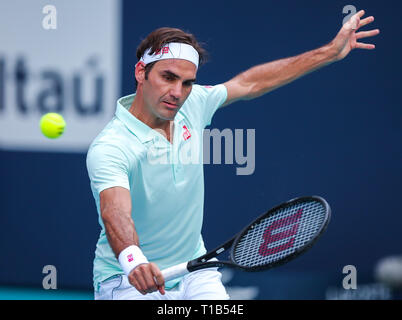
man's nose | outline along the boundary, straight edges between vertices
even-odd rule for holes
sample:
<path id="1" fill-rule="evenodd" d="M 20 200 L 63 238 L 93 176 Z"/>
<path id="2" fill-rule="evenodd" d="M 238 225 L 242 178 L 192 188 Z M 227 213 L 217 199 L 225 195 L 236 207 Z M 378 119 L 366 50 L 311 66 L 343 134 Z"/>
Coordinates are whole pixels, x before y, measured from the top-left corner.
<path id="1" fill-rule="evenodd" d="M 180 99 L 182 96 L 182 85 L 179 81 L 172 86 L 170 93 L 172 97 L 176 100 L 180 100 Z"/>

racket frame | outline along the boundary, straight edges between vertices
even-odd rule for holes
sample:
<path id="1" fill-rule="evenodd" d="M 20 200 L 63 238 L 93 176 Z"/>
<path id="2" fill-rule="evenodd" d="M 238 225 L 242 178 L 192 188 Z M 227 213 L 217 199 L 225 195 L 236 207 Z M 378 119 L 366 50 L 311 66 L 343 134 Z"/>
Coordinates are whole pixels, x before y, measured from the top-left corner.
<path id="1" fill-rule="evenodd" d="M 284 264 L 294 259 L 312 247 L 315 242 L 320 238 L 326 229 L 330 221 L 331 215 L 331 210 L 329 205 L 323 197 L 315 196 L 304 196 L 296 198 L 290 200 L 272 208 L 254 220 L 233 237 L 221 245 L 201 256 L 180 265 L 179 269 L 181 269 L 183 275 L 190 272 L 211 267 L 223 267 L 228 266 L 250 272 L 265 270 Z M 253 267 L 247 267 L 239 264 L 233 259 L 236 246 L 243 235 L 249 231 L 252 226 L 257 225 L 261 220 L 270 216 L 276 211 L 299 202 L 311 201 L 314 200 L 319 202 L 325 207 L 325 213 L 324 222 L 311 239 L 304 245 L 288 256 L 272 263 Z M 230 249 L 228 261 L 221 261 L 217 260 L 209 261 L 228 249 Z M 172 267 L 167 269 L 169 273 L 177 273 L 172 269 L 176 267 Z"/>
<path id="2" fill-rule="evenodd" d="M 302 197 L 294 198 L 277 206 L 272 208 L 267 212 L 263 214 L 248 225 L 241 231 L 237 234 L 231 247 L 230 255 L 231 265 L 233 266 L 249 272 L 256 271 L 266 270 L 286 263 L 294 259 L 311 248 L 323 234 L 327 228 L 331 218 L 331 209 L 329 205 L 326 200 L 321 197 L 317 196 L 304 196 Z M 325 208 L 325 213 L 324 222 L 317 231 L 305 245 L 301 247 L 296 249 L 293 253 L 284 258 L 278 260 L 269 264 L 265 264 L 261 266 L 250 267 L 242 266 L 236 263 L 234 259 L 234 252 L 236 248 L 238 243 L 244 234 L 248 232 L 253 226 L 258 224 L 262 220 L 267 218 L 277 211 L 287 207 L 291 205 L 294 205 L 300 202 L 310 201 L 313 200 L 320 202 Z"/>

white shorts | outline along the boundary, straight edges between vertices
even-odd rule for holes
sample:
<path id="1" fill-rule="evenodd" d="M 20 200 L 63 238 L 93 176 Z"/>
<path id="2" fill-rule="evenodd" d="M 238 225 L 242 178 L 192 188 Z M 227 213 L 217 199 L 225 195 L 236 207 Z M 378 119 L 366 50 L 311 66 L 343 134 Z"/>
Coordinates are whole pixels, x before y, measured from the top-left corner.
<path id="1" fill-rule="evenodd" d="M 144 295 L 139 292 L 135 287 L 130 284 L 126 275 L 119 275 L 101 283 L 98 292 L 95 291 L 95 300 L 228 300 L 229 297 L 221 281 L 221 273 L 215 268 L 210 268 L 206 269 L 200 270 L 185 275 L 178 285 L 169 290 L 165 290 L 165 295 L 160 294 L 159 291 Z"/>

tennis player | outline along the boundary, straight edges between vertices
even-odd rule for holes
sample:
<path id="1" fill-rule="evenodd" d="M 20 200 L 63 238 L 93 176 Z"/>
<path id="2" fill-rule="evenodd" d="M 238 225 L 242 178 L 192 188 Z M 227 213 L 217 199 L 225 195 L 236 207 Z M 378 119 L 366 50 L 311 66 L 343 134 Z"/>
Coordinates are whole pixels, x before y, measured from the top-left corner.
<path id="1" fill-rule="evenodd" d="M 375 45 L 358 42 L 360 39 L 377 35 L 379 30 L 356 32 L 362 27 L 374 21 L 374 17 L 362 18 L 366 12 L 360 11 L 344 24 L 335 38 L 325 46 L 296 56 L 256 66 L 240 74 L 227 82 L 213 86 L 195 85 L 198 67 L 205 61 L 205 52 L 193 36 L 179 29 L 163 28 L 155 30 L 142 41 L 137 50 L 138 62 L 135 69 L 136 93 L 119 99 L 114 117 L 92 143 L 87 154 L 87 166 L 93 194 L 99 215 L 99 222 L 102 228 L 96 247 L 94 263 L 94 277 L 95 299 L 229 299 L 228 295 L 221 281 L 221 275 L 216 268 L 204 269 L 165 283 L 161 270 L 195 258 L 206 252 L 201 233 L 203 216 L 204 186 L 202 156 L 202 130 L 208 125 L 217 109 L 239 100 L 246 100 L 258 97 L 322 67 L 345 58 L 352 49 L 374 49 Z M 184 155 L 193 154 L 189 162 Z"/>

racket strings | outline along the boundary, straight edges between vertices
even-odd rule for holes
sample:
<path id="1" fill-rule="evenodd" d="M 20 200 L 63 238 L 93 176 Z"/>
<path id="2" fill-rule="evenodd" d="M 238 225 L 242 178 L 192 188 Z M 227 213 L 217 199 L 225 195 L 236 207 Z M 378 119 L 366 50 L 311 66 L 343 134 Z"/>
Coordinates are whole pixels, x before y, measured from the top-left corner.
<path id="1" fill-rule="evenodd" d="M 246 231 L 234 249 L 233 260 L 238 264 L 244 267 L 258 267 L 273 263 L 295 253 L 299 249 L 305 246 L 308 242 L 312 240 L 325 222 L 326 216 L 326 209 L 321 202 L 309 200 L 310 201 L 297 203 L 280 209 L 252 226 Z"/>

